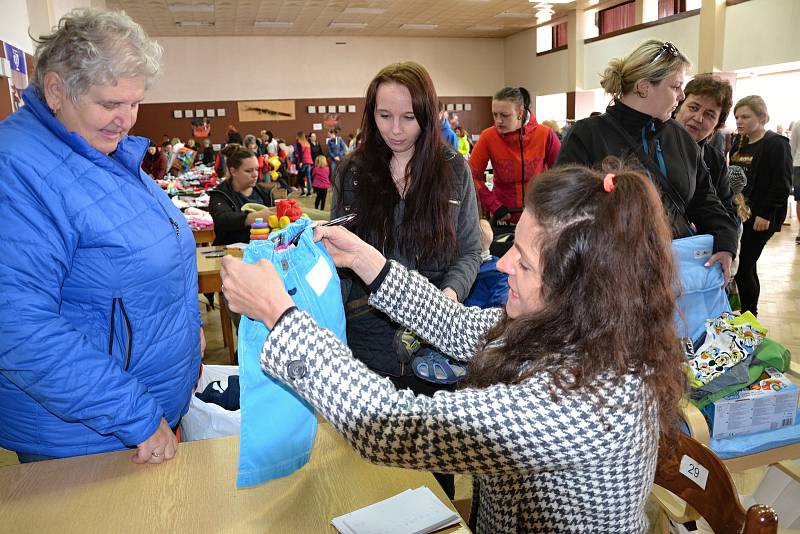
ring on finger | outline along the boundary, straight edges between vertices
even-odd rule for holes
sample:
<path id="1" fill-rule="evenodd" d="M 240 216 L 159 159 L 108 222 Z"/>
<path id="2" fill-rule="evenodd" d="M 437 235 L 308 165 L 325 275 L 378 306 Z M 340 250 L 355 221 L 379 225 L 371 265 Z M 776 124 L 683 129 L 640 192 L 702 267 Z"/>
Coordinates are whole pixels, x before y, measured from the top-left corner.
<path id="1" fill-rule="evenodd" d="M 159 453 L 155 451 L 153 451 L 152 454 L 152 456 L 157 458 L 161 456 L 161 453 Z"/>

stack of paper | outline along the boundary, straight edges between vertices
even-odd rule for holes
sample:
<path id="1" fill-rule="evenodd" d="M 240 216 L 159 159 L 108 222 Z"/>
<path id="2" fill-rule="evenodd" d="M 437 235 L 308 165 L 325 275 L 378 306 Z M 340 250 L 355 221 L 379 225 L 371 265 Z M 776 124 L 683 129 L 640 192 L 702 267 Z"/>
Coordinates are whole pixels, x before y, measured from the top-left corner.
<path id="1" fill-rule="evenodd" d="M 414 490 L 408 490 L 393 497 L 333 519 L 332 524 L 343 534 L 426 534 L 460 522 L 459 515 L 445 506 L 428 488 L 423 486 Z"/>

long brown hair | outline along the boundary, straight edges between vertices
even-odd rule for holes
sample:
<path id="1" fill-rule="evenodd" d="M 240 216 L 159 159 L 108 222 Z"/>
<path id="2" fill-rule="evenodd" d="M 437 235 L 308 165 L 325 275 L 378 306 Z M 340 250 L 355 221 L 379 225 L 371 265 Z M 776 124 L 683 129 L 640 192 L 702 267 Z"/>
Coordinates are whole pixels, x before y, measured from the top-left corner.
<path id="1" fill-rule="evenodd" d="M 378 73 L 368 87 L 361 128 L 363 140 L 353 155 L 353 159 L 361 169 L 355 189 L 353 209 L 358 215 L 354 227 L 355 233 L 370 243 L 390 254 L 397 248 L 404 255 L 424 261 L 432 259 L 448 261 L 454 258 L 458 249 L 454 222 L 449 202 L 455 190 L 455 177 L 451 165 L 447 162 L 438 119 L 438 99 L 431 78 L 423 66 L 413 62 L 402 62 L 389 65 Z M 421 132 L 414 145 L 414 153 L 408 164 L 409 185 L 405 198 L 405 212 L 400 231 L 396 231 L 393 219 L 394 210 L 400 198 L 391 176 L 389 167 L 392 151 L 383 139 L 375 121 L 376 98 L 379 86 L 385 83 L 397 83 L 407 88 L 411 95 L 413 111 Z"/>
<path id="2" fill-rule="evenodd" d="M 505 315 L 487 334 L 478 356 L 472 362 L 469 375 L 473 386 L 484 387 L 498 383 L 519 383 L 538 373 L 547 373 L 556 389 L 567 391 L 589 388 L 600 375 L 621 376 L 636 372 L 649 388 L 658 407 L 662 431 L 670 431 L 675 425 L 678 404 L 685 390 L 685 377 L 682 370 L 683 355 L 673 322 L 676 288 L 671 246 L 671 231 L 658 192 L 646 178 L 635 172 L 618 172 L 613 180 L 615 187 L 610 193 L 604 190 L 604 173 L 579 166 L 565 166 L 543 173 L 533 181 L 526 194 L 525 207 L 540 227 L 539 238 L 542 310 L 513 319 Z"/>

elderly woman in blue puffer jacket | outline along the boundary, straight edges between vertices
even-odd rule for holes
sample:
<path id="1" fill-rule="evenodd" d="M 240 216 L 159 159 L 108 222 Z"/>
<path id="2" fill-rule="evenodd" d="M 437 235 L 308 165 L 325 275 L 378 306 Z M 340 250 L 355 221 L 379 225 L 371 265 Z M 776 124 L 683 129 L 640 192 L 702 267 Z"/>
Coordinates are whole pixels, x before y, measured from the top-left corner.
<path id="1" fill-rule="evenodd" d="M 126 135 L 136 121 L 138 106 L 160 67 L 161 49 L 125 14 L 84 9 L 65 14 L 54 33 L 40 38 L 35 55 L 36 69 L 32 84 L 23 94 L 25 106 L 0 124 L 0 210 L 3 214 L 0 241 L 5 249 L 0 259 L 0 446 L 15 451 L 22 462 L 135 448 L 134 462 L 159 463 L 173 457 L 178 446 L 173 430 L 186 410 L 198 373 L 203 342 L 197 296 L 195 243 L 182 215 L 139 166 L 149 141 Z"/>

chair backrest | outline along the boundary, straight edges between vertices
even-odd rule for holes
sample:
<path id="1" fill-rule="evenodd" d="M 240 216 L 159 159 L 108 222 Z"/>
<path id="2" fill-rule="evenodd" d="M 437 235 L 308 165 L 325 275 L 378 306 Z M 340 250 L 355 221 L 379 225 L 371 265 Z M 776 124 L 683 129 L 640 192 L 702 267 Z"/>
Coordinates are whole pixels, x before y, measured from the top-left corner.
<path id="1" fill-rule="evenodd" d="M 729 473 L 720 459 L 709 449 L 689 436 L 680 434 L 673 446 L 673 454 L 668 457 L 664 452 L 660 453 L 654 483 L 675 494 L 696 510 L 708 523 L 713 530 L 720 533 L 777 534 L 778 522 L 777 514 L 769 506 L 755 505 L 745 512 L 739 501 L 739 497 Z"/>

